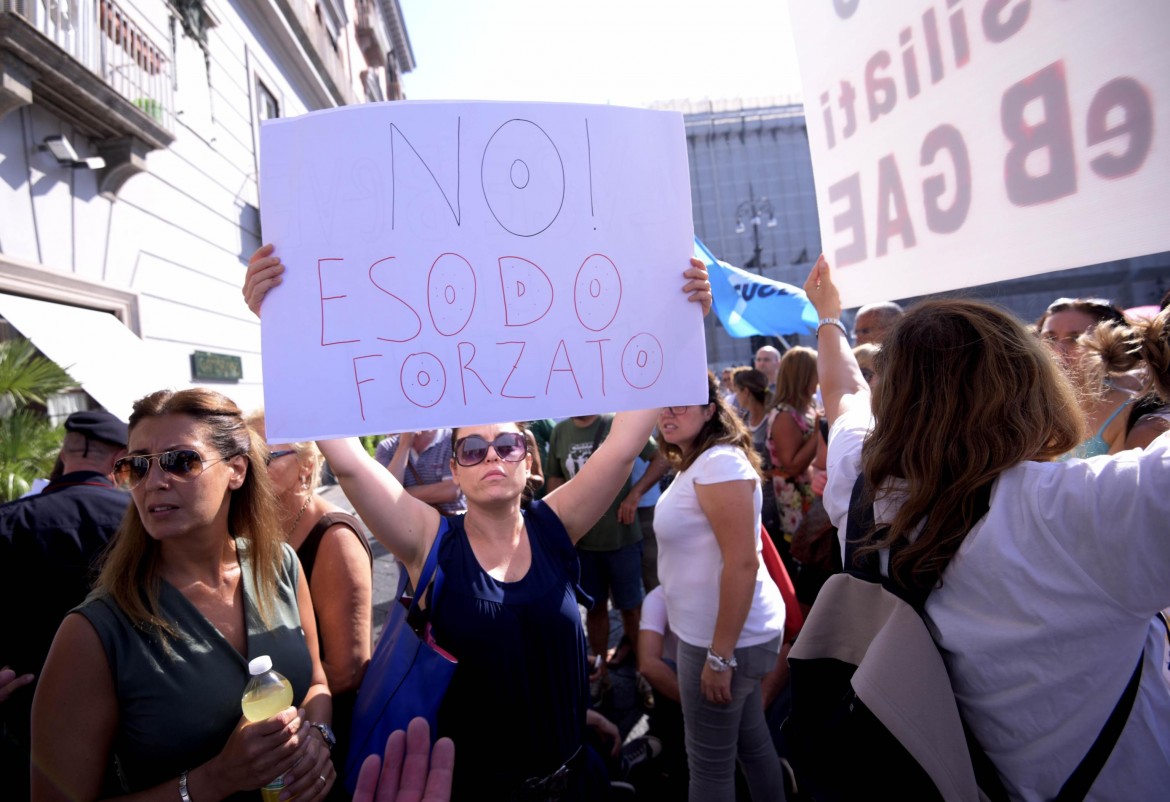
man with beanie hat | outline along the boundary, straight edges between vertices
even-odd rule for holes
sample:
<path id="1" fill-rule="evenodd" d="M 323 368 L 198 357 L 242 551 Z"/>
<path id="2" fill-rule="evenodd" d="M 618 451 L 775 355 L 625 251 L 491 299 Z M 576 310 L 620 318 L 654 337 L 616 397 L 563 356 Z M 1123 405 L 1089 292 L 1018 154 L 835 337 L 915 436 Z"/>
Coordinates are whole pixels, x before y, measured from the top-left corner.
<path id="1" fill-rule="evenodd" d="M 41 493 L 0 505 L 0 668 L 9 667 L 19 676 L 34 675 L 34 682 L 15 689 L 0 708 L 0 783 L 5 799 L 24 800 L 29 798 L 29 721 L 36 676 L 41 670 L 56 630 L 64 616 L 84 599 L 90 587 L 98 557 L 118 527 L 130 500 L 129 494 L 116 488 L 113 478 L 114 461 L 126 454 L 128 426 L 106 411 L 87 411 L 70 414 L 64 425 L 66 433 L 58 461 L 60 472 Z"/>

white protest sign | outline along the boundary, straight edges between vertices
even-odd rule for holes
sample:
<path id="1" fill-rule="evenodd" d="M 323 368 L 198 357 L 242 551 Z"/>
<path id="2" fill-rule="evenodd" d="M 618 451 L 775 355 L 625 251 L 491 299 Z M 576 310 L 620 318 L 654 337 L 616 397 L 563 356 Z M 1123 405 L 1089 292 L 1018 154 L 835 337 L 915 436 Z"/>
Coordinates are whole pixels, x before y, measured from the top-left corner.
<path id="1" fill-rule="evenodd" d="M 789 1 L 801 67 L 824 253 L 838 269 L 845 306 L 928 293 L 1170 249 L 1167 184 L 1170 179 L 1170 4 L 1164 0 L 1128 0 L 1106 3 L 1045 0 Z"/>
<path id="2" fill-rule="evenodd" d="M 264 300 L 262 334 L 267 433 L 274 442 L 596 413 L 706 401 L 705 346 L 700 307 L 685 300 L 682 276 L 693 248 L 689 178 L 682 117 L 678 113 L 568 104 L 398 102 L 349 107 L 266 123 L 262 129 L 261 192 L 264 234 L 286 267 L 283 283 Z"/>

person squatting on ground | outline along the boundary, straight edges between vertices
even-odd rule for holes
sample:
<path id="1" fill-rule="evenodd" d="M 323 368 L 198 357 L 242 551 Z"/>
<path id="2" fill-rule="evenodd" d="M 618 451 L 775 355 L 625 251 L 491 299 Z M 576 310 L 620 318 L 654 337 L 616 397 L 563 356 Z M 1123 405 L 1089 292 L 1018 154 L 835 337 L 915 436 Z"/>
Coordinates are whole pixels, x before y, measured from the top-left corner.
<path id="1" fill-rule="evenodd" d="M 659 571 L 671 628 L 678 637 L 678 678 L 690 775 L 690 802 L 716 802 L 735 799 L 734 776 L 738 758 L 754 800 L 782 800 L 784 796 L 782 769 L 765 721 L 760 681 L 775 665 L 781 646 L 785 617 L 783 600 L 761 559 L 761 502 L 759 462 L 745 425 L 720 396 L 715 378 L 708 373 L 708 404 L 664 408 L 658 417 L 663 449 L 679 472 L 659 500 L 655 515 L 659 549 Z"/>
<path id="2" fill-rule="evenodd" d="M 255 790 L 283 775 L 288 793 L 305 802 L 323 800 L 336 778 L 325 736 L 313 723 L 331 724 L 331 698 L 317 648 L 316 624 L 309 586 L 294 551 L 285 541 L 260 447 L 235 404 L 217 392 L 191 389 L 156 392 L 137 401 L 130 418 L 128 454 L 115 463 L 114 476 L 130 489 L 133 500 L 89 598 L 64 619 L 50 650 L 32 707 L 32 791 L 34 800 L 88 801 L 126 793 L 141 793 L 144 800 L 173 800 L 184 795 L 203 802 L 234 798 L 255 799 Z M 269 654 L 275 668 L 291 682 L 297 705 L 253 724 L 242 717 L 240 701 L 249 678 L 248 659 Z"/>
<path id="3" fill-rule="evenodd" d="M 1141 660 L 1143 664 L 1137 701 L 1088 798 L 1156 799 L 1170 786 L 1170 687 L 1165 678 L 1166 630 L 1155 614 L 1170 605 L 1170 538 L 1166 537 L 1170 495 L 1158 489 L 1170 486 L 1170 437 L 1163 435 L 1146 449 L 1087 459 L 1055 460 L 1085 439 L 1074 392 L 1047 349 L 1008 313 L 987 304 L 964 300 L 927 301 L 908 312 L 887 336 L 876 360 L 881 379 L 870 410 L 870 393 L 839 326 L 840 298 L 823 255 L 804 286 L 822 321 L 818 333 L 820 386 L 831 425 L 825 505 L 843 538 L 853 485 L 864 474 L 864 501 L 873 504 L 877 526 L 891 527 L 877 543 L 886 575 L 908 589 L 933 588 L 924 607 L 926 620 L 944 659 L 962 717 L 998 771 L 1012 799 L 1052 799 L 1094 741 Z M 990 483 L 990 510 L 972 527 L 972 498 Z"/>
<path id="4" fill-rule="evenodd" d="M 449 530 L 441 542 L 438 561 L 445 578 L 441 593 L 425 597 L 437 643 L 460 661 L 438 714 L 438 735 L 451 737 L 460 756 L 454 767 L 454 799 L 517 799 L 563 767 L 572 779 L 562 799 L 584 799 L 583 761 L 588 697 L 585 642 L 578 606 L 579 565 L 573 545 L 594 525 L 626 482 L 634 458 L 647 442 L 658 410 L 618 413 L 607 440 L 572 479 L 523 511 L 521 505 L 528 474 L 528 442 L 517 423 L 465 426 L 453 431 L 452 477 L 467 498 L 467 514 L 446 518 Z M 395 477 L 367 455 L 356 439 L 318 443 L 347 495 L 372 533 L 393 553 L 415 582 L 441 525 L 440 513 L 407 493 Z M 251 259 L 244 288 L 245 299 L 257 315 L 267 291 L 278 284 L 284 268 L 266 245 Z M 701 263 L 692 260 L 682 290 L 707 313 L 711 302 L 710 286 Z"/>

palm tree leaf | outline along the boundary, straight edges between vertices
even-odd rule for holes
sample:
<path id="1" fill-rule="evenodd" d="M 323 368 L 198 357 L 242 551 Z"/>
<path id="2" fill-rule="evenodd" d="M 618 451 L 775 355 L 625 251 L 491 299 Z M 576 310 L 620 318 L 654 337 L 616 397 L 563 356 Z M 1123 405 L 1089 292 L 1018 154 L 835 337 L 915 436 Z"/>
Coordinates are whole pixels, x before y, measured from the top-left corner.
<path id="1" fill-rule="evenodd" d="M 21 338 L 0 342 L 0 399 L 7 399 L 15 405 L 36 404 L 46 405 L 48 398 L 65 389 L 76 386 L 76 382 L 59 366 L 40 355 L 32 343 L 25 339 Z"/>
<path id="2" fill-rule="evenodd" d="M 30 410 L 20 409 L 0 418 L 0 501 L 11 500 L 26 492 L 34 479 L 40 477 L 48 477 L 52 471 L 64 436 L 63 427 L 53 427 L 46 418 Z"/>

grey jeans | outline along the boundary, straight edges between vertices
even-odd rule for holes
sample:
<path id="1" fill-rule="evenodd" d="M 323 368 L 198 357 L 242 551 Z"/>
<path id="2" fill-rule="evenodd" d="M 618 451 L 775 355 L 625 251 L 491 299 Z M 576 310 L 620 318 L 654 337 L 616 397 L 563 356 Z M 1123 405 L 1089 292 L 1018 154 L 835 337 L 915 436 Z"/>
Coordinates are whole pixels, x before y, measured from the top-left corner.
<path id="1" fill-rule="evenodd" d="M 762 702 L 761 678 L 775 666 L 780 644 L 778 635 L 775 640 L 761 645 L 736 649 L 734 655 L 739 667 L 733 670 L 731 690 L 733 700 L 728 704 L 714 704 L 702 695 L 700 679 L 708 650 L 679 641 L 678 649 L 678 674 L 690 776 L 689 802 L 735 802 L 735 766 L 737 758 L 743 769 L 754 802 L 784 802 L 783 772 L 766 724 Z"/>

